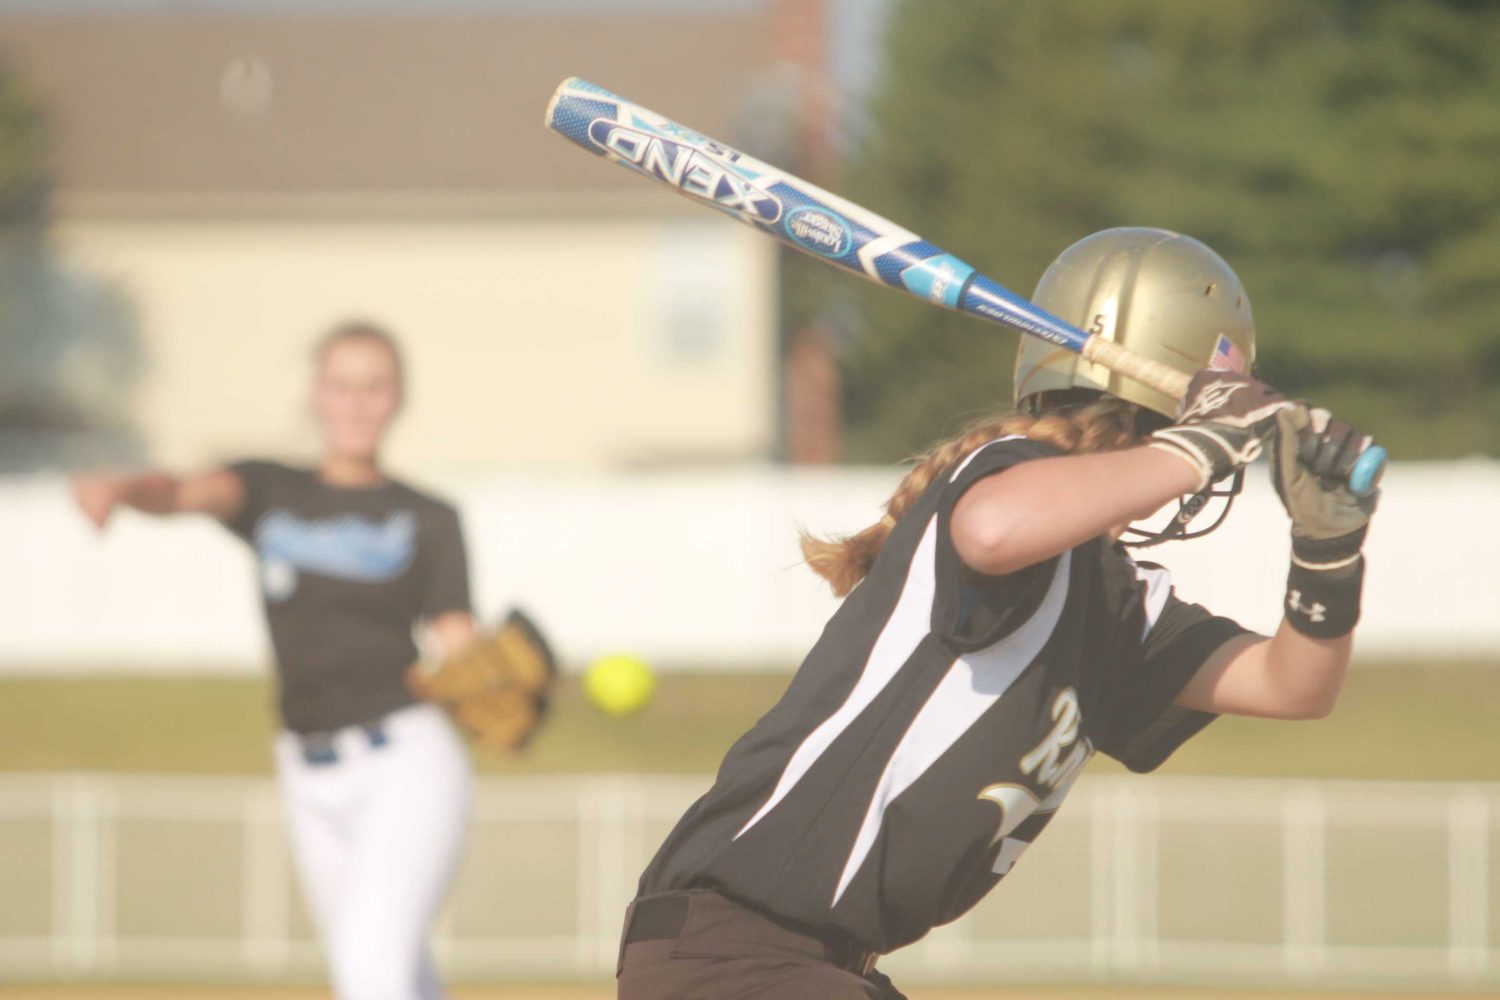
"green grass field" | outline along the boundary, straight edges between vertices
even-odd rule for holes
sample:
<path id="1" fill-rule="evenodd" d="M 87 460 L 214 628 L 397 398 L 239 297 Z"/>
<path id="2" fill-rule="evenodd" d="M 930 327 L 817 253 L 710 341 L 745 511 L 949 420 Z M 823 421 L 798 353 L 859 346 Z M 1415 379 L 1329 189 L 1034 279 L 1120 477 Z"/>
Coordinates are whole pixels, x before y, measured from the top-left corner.
<path id="1" fill-rule="evenodd" d="M 1357 666 L 1334 717 L 1314 724 L 1224 718 L 1191 742 L 1162 769 L 1167 773 L 1408 779 L 1500 780 L 1500 664 Z M 266 680 L 216 677 L 52 677 L 11 677 L 0 681 L 0 771 L 64 770 L 255 774 L 269 770 L 268 740 L 272 732 L 271 689 Z M 481 769 L 489 773 L 636 772 L 712 773 L 727 746 L 776 700 L 786 683 L 785 675 L 693 675 L 663 675 L 656 700 L 643 712 L 625 720 L 608 719 L 585 701 L 575 681 L 564 682 L 547 727 L 525 754 L 505 760 L 481 760 Z M 1100 761 L 1100 771 L 1117 767 L 1110 761 Z"/>

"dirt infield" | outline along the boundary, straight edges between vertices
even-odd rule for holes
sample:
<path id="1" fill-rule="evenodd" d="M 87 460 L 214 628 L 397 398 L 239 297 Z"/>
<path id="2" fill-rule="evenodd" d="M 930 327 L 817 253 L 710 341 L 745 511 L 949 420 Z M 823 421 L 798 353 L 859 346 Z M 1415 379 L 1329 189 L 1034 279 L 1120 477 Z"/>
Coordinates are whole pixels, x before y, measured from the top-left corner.
<path id="1" fill-rule="evenodd" d="M 911 1000 L 1112 1000 L 1159 998 L 1166 1000 L 1348 1000 L 1437 1000 L 1441 997 L 1497 996 L 1493 994 L 1403 994 L 1304 993 L 1117 987 L 1077 988 L 1032 987 L 1022 988 L 936 988 L 915 990 L 909 994 Z M 83 985 L 0 985 L 0 998 L 23 1000 L 328 1000 L 327 992 L 317 988 L 281 988 L 139 985 L 121 986 L 91 984 Z M 613 1000 L 614 992 L 608 985 L 518 985 L 454 989 L 451 1000 Z"/>

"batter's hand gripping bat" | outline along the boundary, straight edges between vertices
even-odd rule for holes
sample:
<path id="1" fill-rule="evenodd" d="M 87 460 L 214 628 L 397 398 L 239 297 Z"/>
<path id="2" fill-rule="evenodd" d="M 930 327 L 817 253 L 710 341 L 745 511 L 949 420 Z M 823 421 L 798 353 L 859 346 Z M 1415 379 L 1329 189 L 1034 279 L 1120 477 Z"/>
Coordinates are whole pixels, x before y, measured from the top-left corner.
<path id="1" fill-rule="evenodd" d="M 1034 336 L 1176 398 L 1184 396 L 1191 376 L 1158 362 L 1136 356 L 1107 339 L 1087 333 L 1012 292 L 962 260 L 888 220 L 805 181 L 693 131 L 576 76 L 561 83 L 546 109 L 546 127 L 584 148 L 660 182 L 697 201 L 720 210 L 778 240 L 871 281 L 906 292 L 912 296 Z M 1348 477 L 1350 490 L 1361 497 L 1373 491 L 1385 469 L 1386 450 L 1373 444 L 1366 448 Z"/>

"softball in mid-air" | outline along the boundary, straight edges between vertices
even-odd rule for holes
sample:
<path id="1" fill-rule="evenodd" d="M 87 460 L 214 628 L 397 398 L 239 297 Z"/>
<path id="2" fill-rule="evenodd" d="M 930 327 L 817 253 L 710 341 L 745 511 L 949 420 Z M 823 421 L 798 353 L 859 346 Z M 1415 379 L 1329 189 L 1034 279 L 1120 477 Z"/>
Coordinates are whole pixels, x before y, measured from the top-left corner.
<path id="1" fill-rule="evenodd" d="M 652 698 L 656 685 L 655 674 L 641 658 L 626 654 L 610 654 L 600 658 L 590 665 L 584 677 L 584 690 L 590 701 L 603 712 L 617 718 L 628 716 L 644 708 Z"/>

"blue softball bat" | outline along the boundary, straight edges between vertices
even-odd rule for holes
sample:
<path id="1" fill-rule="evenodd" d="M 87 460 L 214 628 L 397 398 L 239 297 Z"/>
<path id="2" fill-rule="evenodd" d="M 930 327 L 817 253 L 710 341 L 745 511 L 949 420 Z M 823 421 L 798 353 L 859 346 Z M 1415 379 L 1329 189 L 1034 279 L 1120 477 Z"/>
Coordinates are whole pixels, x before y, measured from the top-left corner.
<path id="1" fill-rule="evenodd" d="M 1191 377 L 1166 365 L 1131 354 L 1111 341 L 1089 334 L 1013 292 L 954 255 L 873 212 L 635 104 L 596 85 L 573 76 L 559 86 L 546 109 L 545 126 L 579 146 L 728 215 L 784 243 L 849 272 L 923 300 L 1034 336 L 1181 400 Z M 1384 468 L 1385 450 L 1373 446 L 1364 452 L 1350 477 L 1350 489 L 1361 496 L 1373 490 Z"/>
<path id="2" fill-rule="evenodd" d="M 1090 335 L 980 274 L 969 264 L 885 218 L 579 78 L 569 78 L 558 89 L 547 110 L 546 127 L 593 153 L 600 155 L 758 229 L 769 236 L 859 276 L 948 308 L 973 314 L 1041 338 L 1076 353 L 1082 353 Z"/>

